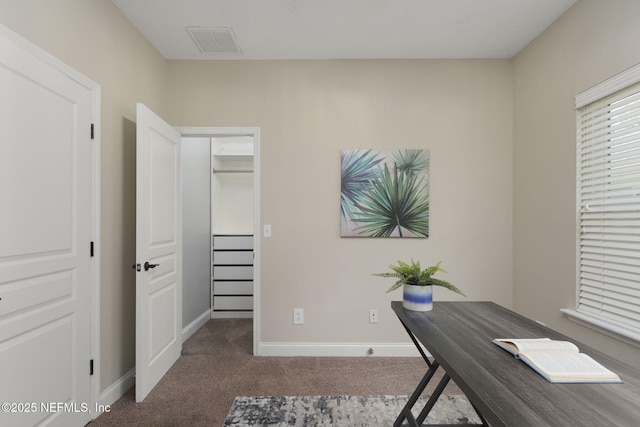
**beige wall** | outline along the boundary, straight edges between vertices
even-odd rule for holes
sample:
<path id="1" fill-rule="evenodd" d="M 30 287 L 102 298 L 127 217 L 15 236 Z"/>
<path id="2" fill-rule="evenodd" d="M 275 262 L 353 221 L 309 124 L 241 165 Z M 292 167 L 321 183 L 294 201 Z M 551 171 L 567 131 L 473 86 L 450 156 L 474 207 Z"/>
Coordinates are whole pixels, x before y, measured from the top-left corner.
<path id="1" fill-rule="evenodd" d="M 135 102 L 143 102 L 161 114 L 165 109 L 166 79 L 166 62 L 108 0 L 0 0 L 0 24 L 4 25 L 101 85 L 101 144 L 101 238 L 101 314 L 100 359 L 101 391 L 112 384 L 135 366 L 135 276 L 131 266 L 135 259 Z"/>
<path id="2" fill-rule="evenodd" d="M 639 350 L 570 322 L 559 311 L 562 307 L 575 308 L 576 266 L 576 148 L 574 95 L 640 62 L 640 49 L 636 48 L 640 35 L 640 3 L 636 0 L 581 0 L 514 59 L 515 75 L 514 216 L 514 308 L 526 316 L 543 321 L 553 328 L 601 349 L 640 368 Z"/>
<path id="3" fill-rule="evenodd" d="M 387 306 L 401 294 L 384 294 L 390 282 L 369 276 L 395 260 L 414 257 L 428 263 L 442 260 L 449 273 L 445 277 L 463 288 L 471 299 L 493 300 L 546 323 L 637 365 L 637 351 L 564 320 L 558 309 L 573 305 L 575 284 L 575 120 L 573 95 L 639 62 L 640 51 L 633 46 L 640 35 L 640 3 L 635 0 L 617 1 L 582 0 L 513 60 L 444 61 L 166 62 L 108 0 L 0 0 L 0 22 L 102 85 L 102 193 L 101 390 L 106 388 L 134 367 L 134 273 L 130 268 L 134 255 L 134 141 L 135 102 L 143 102 L 177 126 L 260 126 L 262 131 L 262 221 L 273 225 L 273 238 L 263 240 L 262 307 L 262 341 L 371 342 L 403 342 L 406 337 Z M 411 240 L 367 240 L 339 238 L 339 172 L 340 148 L 377 148 L 414 147 L 431 149 L 431 238 Z M 291 308 L 305 307 L 305 326 L 291 326 Z M 380 324 L 368 325 L 366 314 L 371 307 L 380 310 Z M 444 290 L 436 293 L 436 299 L 462 299 Z"/>
<path id="4" fill-rule="evenodd" d="M 228 61 L 169 61 L 169 121 L 176 126 L 259 126 L 261 130 L 261 178 L 262 222 L 273 226 L 273 237 L 262 240 L 262 337 L 263 342 L 403 342 L 408 340 L 388 305 L 391 300 L 401 299 L 401 293 L 384 294 L 391 281 L 370 276 L 398 260 L 420 259 L 424 264 L 440 261 L 449 272 L 445 277 L 463 289 L 471 300 L 492 300 L 510 307 L 512 303 L 511 251 L 512 193 L 512 68 L 510 60 L 480 60 L 458 61 L 437 60 L 433 61 Z M 341 148 L 423 148 L 431 150 L 431 236 L 427 239 L 364 239 L 339 237 L 340 155 Z M 305 308 L 305 325 L 292 326 L 292 308 Z M 462 299 L 440 288 L 434 296 L 441 301 Z M 368 310 L 378 308 L 380 321 L 377 325 L 368 324 Z"/>

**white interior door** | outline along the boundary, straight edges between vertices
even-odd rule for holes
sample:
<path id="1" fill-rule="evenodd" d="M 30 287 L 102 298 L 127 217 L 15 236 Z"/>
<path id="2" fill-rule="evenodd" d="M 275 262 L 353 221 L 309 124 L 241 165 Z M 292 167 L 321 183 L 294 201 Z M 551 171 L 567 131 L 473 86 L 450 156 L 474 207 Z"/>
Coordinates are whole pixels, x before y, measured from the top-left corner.
<path id="1" fill-rule="evenodd" d="M 91 343 L 92 271 L 94 260 L 91 256 L 92 226 L 92 91 L 53 65 L 52 59 L 37 49 L 0 28 L 0 164 L 0 329 L 0 426 L 26 426 L 41 425 L 82 426 L 91 420 Z"/>
<path id="2" fill-rule="evenodd" d="M 137 104 L 137 162 L 136 249 L 136 401 L 141 402 L 180 356 L 182 345 L 181 335 L 182 323 L 182 260 L 180 174 L 180 148 L 181 134 L 142 104 Z"/>

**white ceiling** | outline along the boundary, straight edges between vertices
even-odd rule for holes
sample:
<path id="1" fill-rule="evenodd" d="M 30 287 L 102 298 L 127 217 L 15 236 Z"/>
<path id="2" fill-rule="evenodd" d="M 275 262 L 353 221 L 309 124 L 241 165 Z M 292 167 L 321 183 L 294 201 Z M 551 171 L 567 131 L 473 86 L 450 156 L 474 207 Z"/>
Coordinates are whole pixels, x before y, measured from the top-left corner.
<path id="1" fill-rule="evenodd" d="M 166 59 L 412 59 L 435 58 L 510 58 L 520 51 L 577 1 L 575 0 L 111 0 Z M 232 30 L 241 53 L 229 54 L 202 53 L 187 31 L 186 27 L 224 27 Z"/>

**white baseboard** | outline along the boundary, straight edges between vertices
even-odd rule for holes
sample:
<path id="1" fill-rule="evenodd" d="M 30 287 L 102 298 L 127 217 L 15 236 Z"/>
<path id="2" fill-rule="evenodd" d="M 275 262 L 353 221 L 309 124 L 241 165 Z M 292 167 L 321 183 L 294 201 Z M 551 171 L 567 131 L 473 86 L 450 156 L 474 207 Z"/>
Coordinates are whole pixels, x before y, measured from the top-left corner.
<path id="1" fill-rule="evenodd" d="M 279 342 L 260 342 L 258 356 L 273 356 L 288 357 L 305 356 L 328 357 L 419 357 L 420 354 L 413 344 L 409 343 L 301 343 Z M 425 351 L 428 357 L 430 355 Z"/>
<path id="2" fill-rule="evenodd" d="M 205 324 L 211 319 L 211 312 L 209 309 L 203 313 L 199 316 L 182 330 L 182 341 L 183 343 Z"/>
<path id="3" fill-rule="evenodd" d="M 135 385 L 135 367 L 129 371 L 100 394 L 97 407 L 98 411 L 93 414 L 94 418 L 98 417 L 102 413 L 113 404 Z"/>

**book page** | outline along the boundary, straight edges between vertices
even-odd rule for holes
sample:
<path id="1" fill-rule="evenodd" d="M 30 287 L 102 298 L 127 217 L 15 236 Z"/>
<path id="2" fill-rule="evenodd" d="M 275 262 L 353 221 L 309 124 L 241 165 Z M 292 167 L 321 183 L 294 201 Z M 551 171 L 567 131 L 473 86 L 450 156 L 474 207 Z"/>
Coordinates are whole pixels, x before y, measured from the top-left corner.
<path id="1" fill-rule="evenodd" d="M 495 339 L 494 343 L 516 355 L 519 353 L 536 353 L 540 352 L 547 353 L 570 352 L 575 353 L 579 352 L 578 348 L 572 343 L 565 341 L 557 341 L 546 338 L 541 338 L 537 339 Z"/>
<path id="2" fill-rule="evenodd" d="M 535 369 L 544 372 L 543 376 L 547 376 L 550 381 L 560 381 L 577 382 L 595 380 L 619 379 L 618 376 L 587 355 L 582 353 L 533 353 L 529 354 L 521 354 L 521 359 L 531 366 Z"/>

